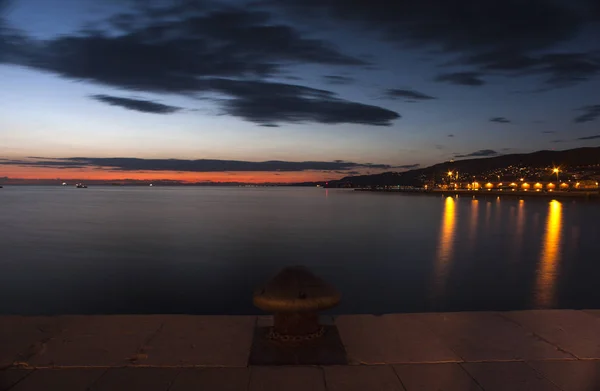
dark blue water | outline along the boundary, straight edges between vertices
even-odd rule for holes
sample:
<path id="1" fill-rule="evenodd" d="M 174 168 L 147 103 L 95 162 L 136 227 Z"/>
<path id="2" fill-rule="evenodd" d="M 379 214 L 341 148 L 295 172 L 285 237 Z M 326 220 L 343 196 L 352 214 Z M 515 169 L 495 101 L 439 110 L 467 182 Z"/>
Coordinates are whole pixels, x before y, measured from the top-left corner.
<path id="1" fill-rule="evenodd" d="M 256 313 L 251 301 L 253 288 L 286 265 L 305 264 L 342 291 L 343 301 L 334 313 L 362 313 L 549 308 L 600 308 L 600 203 L 488 197 L 484 198 L 386 194 L 310 188 L 225 188 L 93 187 L 82 189 L 55 187 L 6 187 L 0 190 L 0 313 L 28 314 L 155 313 L 234 314 Z"/>

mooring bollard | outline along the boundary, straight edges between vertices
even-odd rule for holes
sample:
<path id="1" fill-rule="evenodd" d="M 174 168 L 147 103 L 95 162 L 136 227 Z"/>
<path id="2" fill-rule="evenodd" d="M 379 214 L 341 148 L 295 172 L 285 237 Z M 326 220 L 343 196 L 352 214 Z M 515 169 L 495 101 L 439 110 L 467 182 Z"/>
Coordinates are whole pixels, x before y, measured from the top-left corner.
<path id="1" fill-rule="evenodd" d="M 339 303 L 342 295 L 332 286 L 313 274 L 308 268 L 301 266 L 294 266 L 285 268 L 265 284 L 257 289 L 254 294 L 253 301 L 255 306 L 265 311 L 274 313 L 274 326 L 269 334 L 269 338 L 284 341 L 293 341 L 297 342 L 314 339 L 323 335 L 325 329 L 319 325 L 317 312 L 334 307 Z"/>

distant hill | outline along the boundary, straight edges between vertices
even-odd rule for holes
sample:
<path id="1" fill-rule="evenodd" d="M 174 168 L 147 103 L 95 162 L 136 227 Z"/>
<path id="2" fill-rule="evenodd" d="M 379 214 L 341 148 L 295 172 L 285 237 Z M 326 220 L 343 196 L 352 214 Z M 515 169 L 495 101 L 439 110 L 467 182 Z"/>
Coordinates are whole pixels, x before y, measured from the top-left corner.
<path id="1" fill-rule="evenodd" d="M 404 172 L 389 172 L 371 175 L 351 176 L 329 182 L 329 186 L 338 187 L 348 183 L 354 186 L 392 185 L 419 186 L 425 178 L 429 180 L 440 177 L 450 170 L 457 170 L 462 173 L 468 173 L 472 175 L 480 175 L 496 169 L 521 165 L 531 167 L 559 166 L 564 168 L 587 165 L 600 165 L 600 147 L 586 147 L 560 151 L 550 151 L 546 150 L 525 154 L 510 154 L 487 158 L 482 158 L 448 161 L 424 168 L 417 169 Z"/>

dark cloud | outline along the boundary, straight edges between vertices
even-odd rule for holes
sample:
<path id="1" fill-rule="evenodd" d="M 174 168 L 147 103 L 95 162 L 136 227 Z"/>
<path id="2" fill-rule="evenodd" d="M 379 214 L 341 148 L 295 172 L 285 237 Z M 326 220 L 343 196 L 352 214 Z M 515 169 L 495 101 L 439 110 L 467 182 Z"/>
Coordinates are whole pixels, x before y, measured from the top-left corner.
<path id="1" fill-rule="evenodd" d="M 30 42 L 20 53 L 6 57 L 0 56 L 0 60 L 53 72 L 70 79 L 83 80 L 130 90 L 191 95 L 198 98 L 207 97 L 213 99 L 214 94 L 226 95 L 226 99 L 214 99 L 225 113 L 264 125 L 273 126 L 283 122 L 353 123 L 386 126 L 401 115 L 380 107 L 339 99 L 334 93 L 295 85 L 262 81 L 262 77 L 275 75 L 286 66 L 301 63 L 353 66 L 364 66 L 367 62 L 340 53 L 336 48 L 322 40 L 305 38 L 293 27 L 273 21 L 268 13 L 257 11 L 246 11 L 233 8 L 181 15 L 182 10 L 155 7 L 144 11 L 150 19 L 134 15 L 119 15 L 111 19 L 110 25 L 127 29 L 123 34 L 117 35 L 101 32 L 64 36 L 45 42 Z M 122 98 L 103 96 L 94 98 L 104 102 L 142 111 L 167 113 L 175 110 L 173 106 L 158 106 L 152 102 L 136 102 Z M 193 6 L 194 13 L 203 9 Z"/>
<path id="2" fill-rule="evenodd" d="M 355 79 L 350 77 L 343 76 L 337 75 L 325 75 L 327 76 L 323 76 L 324 81 L 329 84 L 336 85 L 341 85 L 350 84 L 355 82 Z"/>
<path id="3" fill-rule="evenodd" d="M 576 140 L 585 140 L 585 141 L 589 140 L 593 140 L 600 139 L 600 135 L 592 135 L 594 136 L 591 136 L 581 137 Z"/>
<path id="4" fill-rule="evenodd" d="M 504 51 L 490 52 L 469 57 L 467 61 L 471 64 L 476 65 L 485 70 L 490 71 L 504 72 L 509 75 L 540 75 L 545 78 L 545 83 L 552 87 L 562 87 L 571 85 L 575 83 L 589 79 L 600 73 L 600 56 L 596 53 L 555 53 L 540 55 L 529 55 L 517 51 Z M 542 92 L 549 89 L 545 88 L 537 91 Z"/>
<path id="5" fill-rule="evenodd" d="M 568 141 L 569 140 L 559 139 L 556 139 L 554 140 L 549 141 L 552 143 L 563 143 Z"/>
<path id="6" fill-rule="evenodd" d="M 445 82 L 458 85 L 473 86 L 481 86 L 486 83 L 481 79 L 482 74 L 478 72 L 455 72 L 453 73 L 446 73 L 438 75 L 435 80 L 439 82 Z"/>
<path id="7" fill-rule="evenodd" d="M 224 111 L 228 114 L 261 124 L 293 123 L 314 122 L 328 124 L 347 123 L 366 124 L 380 126 L 389 126 L 393 120 L 400 118 L 399 113 L 376 106 L 353 102 L 337 98 L 335 94 L 329 91 L 288 84 L 259 81 L 245 81 L 225 79 L 212 79 L 207 81 L 206 88 L 232 97 L 221 102 Z"/>
<path id="8" fill-rule="evenodd" d="M 449 134 L 446 136 L 451 138 L 455 137 L 454 134 Z"/>
<path id="9" fill-rule="evenodd" d="M 355 0 L 351 2 L 343 0 L 332 0 L 324 2 L 319 0 L 278 0 L 271 3 L 301 12 L 305 16 L 312 19 L 319 15 L 335 18 L 342 21 L 361 24 L 367 28 L 381 33 L 384 38 L 393 41 L 435 45 L 449 51 L 471 50 L 475 48 L 483 48 L 512 46 L 522 48 L 541 49 L 573 35 L 580 26 L 580 21 L 574 11 L 564 2 L 541 0 L 530 0 L 525 2 L 518 0 L 489 0 L 481 4 L 466 0 L 459 0 L 450 2 L 443 0 L 426 0 L 420 1 L 402 0 L 391 2 L 384 0 Z"/>
<path id="10" fill-rule="evenodd" d="M 557 132 L 553 131 L 543 131 L 540 133 L 545 134 L 554 134 Z"/>
<path id="11" fill-rule="evenodd" d="M 396 89 L 386 89 L 385 92 L 385 96 L 390 99 L 397 99 L 406 98 L 413 101 L 424 100 L 429 100 L 436 99 L 435 97 L 416 91 L 412 90 Z"/>
<path id="12" fill-rule="evenodd" d="M 484 149 L 482 150 L 477 151 L 467 154 L 459 155 L 455 155 L 455 158 L 476 157 L 486 157 L 495 156 L 499 153 L 494 150 L 488 149 Z"/>
<path id="13" fill-rule="evenodd" d="M 355 0 L 350 2 L 343 0 L 266 0 L 266 2 L 289 10 L 291 14 L 307 23 L 316 23 L 333 18 L 344 23 L 349 27 L 362 27 L 365 31 L 377 33 L 386 40 L 405 46 L 435 48 L 457 57 L 453 65 L 474 65 L 479 72 L 504 72 L 508 75 L 539 74 L 545 76 L 546 82 L 554 87 L 568 85 L 587 79 L 599 73 L 598 61 L 593 52 L 571 53 L 564 52 L 546 53 L 558 44 L 585 34 L 591 43 L 598 35 L 598 6 L 595 0 L 570 1 L 566 0 L 488 0 L 480 3 L 469 0 L 425 0 L 421 1 L 401 0 L 391 2 L 387 0 Z M 447 78 L 442 76 L 441 81 L 465 81 L 465 85 L 482 85 L 481 79 L 467 79 Z"/>
<path id="14" fill-rule="evenodd" d="M 295 172 L 299 171 L 320 170 L 334 171 L 339 170 L 355 170 L 359 168 L 390 169 L 390 165 L 369 163 L 363 164 L 343 161 L 331 162 L 316 162 L 312 161 L 302 162 L 274 161 L 256 162 L 225 160 L 211 160 L 207 159 L 195 160 L 165 159 L 112 158 L 101 158 L 79 157 L 59 159 L 39 157 L 31 160 L 1 160 L 0 165 L 10 165 L 61 168 L 101 168 L 122 171 L 170 171 L 193 172 L 215 172 L 236 171 L 253 172 L 266 171 L 270 172 L 275 171 Z"/>
<path id="15" fill-rule="evenodd" d="M 295 28 L 274 22 L 267 13 L 230 9 L 174 19 L 148 22 L 121 35 L 111 35 L 103 33 L 63 36 L 47 42 L 37 42 L 22 61 L 27 65 L 55 72 L 63 76 L 79 80 L 87 80 L 126 88 L 153 91 L 186 92 L 196 90 L 197 77 L 232 76 L 261 76 L 274 75 L 287 64 L 306 63 L 353 66 L 367 64 L 363 61 L 343 54 L 323 40 L 303 38 Z M 112 62 L 106 59 L 119 59 Z"/>
<path id="16" fill-rule="evenodd" d="M 578 110 L 584 113 L 578 116 L 574 120 L 575 123 L 581 123 L 590 122 L 595 120 L 600 117 L 600 105 L 590 105 L 582 107 Z"/>
<path id="17" fill-rule="evenodd" d="M 494 117 L 489 120 L 490 122 L 503 123 L 509 123 L 512 122 L 504 117 Z"/>
<path id="18" fill-rule="evenodd" d="M 110 105 L 119 106 L 131 110 L 148 113 L 163 114 L 170 114 L 183 109 L 179 107 L 166 105 L 146 100 L 135 99 L 104 95 L 93 95 L 91 98 Z"/>
<path id="19" fill-rule="evenodd" d="M 5 16 L 10 12 L 11 8 L 14 4 L 14 2 L 10 0 L 0 0 L 0 63 L 18 61 L 22 58 L 24 52 L 30 43 L 30 41 L 19 31 L 11 27 L 7 22 Z"/>

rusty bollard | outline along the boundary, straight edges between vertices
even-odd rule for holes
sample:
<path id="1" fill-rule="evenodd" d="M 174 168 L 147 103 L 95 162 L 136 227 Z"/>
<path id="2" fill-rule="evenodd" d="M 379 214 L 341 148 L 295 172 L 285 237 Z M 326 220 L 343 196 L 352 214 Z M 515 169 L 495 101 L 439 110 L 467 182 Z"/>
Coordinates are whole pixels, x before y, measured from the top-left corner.
<path id="1" fill-rule="evenodd" d="M 308 268 L 301 266 L 285 267 L 274 277 L 255 291 L 253 301 L 255 306 L 267 312 L 274 313 L 274 328 L 268 333 L 269 338 L 281 341 L 299 342 L 320 337 L 324 332 L 324 328 L 319 325 L 317 312 L 334 307 L 339 303 L 342 295 L 332 286 L 313 274 Z"/>

